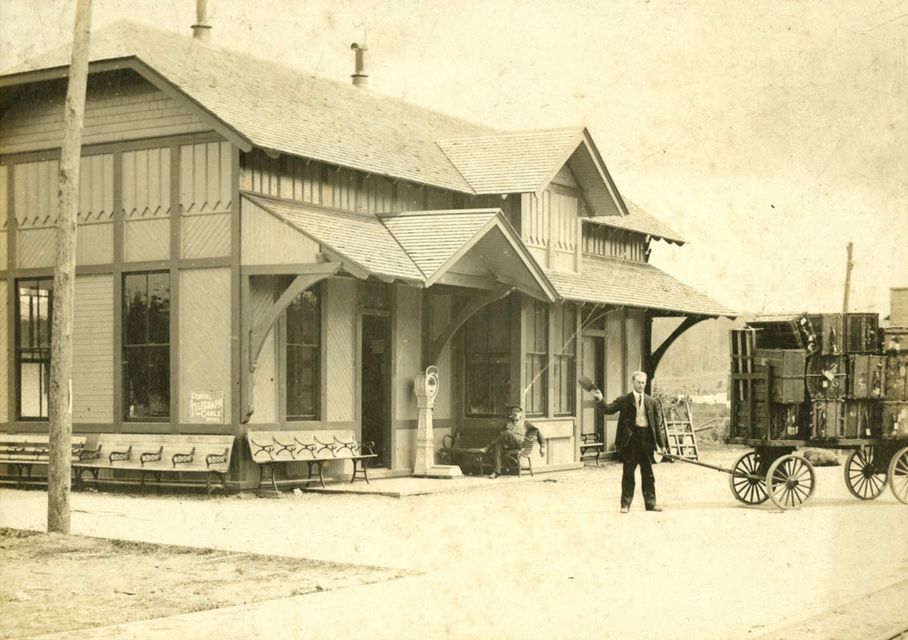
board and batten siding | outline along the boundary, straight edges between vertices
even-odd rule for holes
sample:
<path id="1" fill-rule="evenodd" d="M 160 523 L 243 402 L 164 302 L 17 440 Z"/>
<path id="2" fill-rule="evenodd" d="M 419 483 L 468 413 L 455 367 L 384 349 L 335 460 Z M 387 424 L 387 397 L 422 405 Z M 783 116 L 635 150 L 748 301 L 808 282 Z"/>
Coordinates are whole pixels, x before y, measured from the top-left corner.
<path id="1" fill-rule="evenodd" d="M 180 146 L 180 203 L 182 219 L 182 258 L 201 258 L 222 257 L 230 254 L 232 192 L 232 149 L 228 142 L 221 141 Z"/>
<path id="2" fill-rule="evenodd" d="M 211 125 L 203 121 L 194 111 L 172 99 L 133 71 L 125 70 L 91 74 L 88 84 L 82 144 L 85 145 L 177 135 L 211 130 Z M 0 154 L 16 153 L 59 148 L 62 143 L 64 102 L 66 89 L 66 80 L 55 80 L 37 84 L 23 91 L 20 96 L 0 117 Z"/>
<path id="3" fill-rule="evenodd" d="M 180 274 L 180 375 L 179 414 L 181 423 L 191 423 L 189 408 L 190 393 L 204 391 L 224 392 L 224 414 L 223 423 L 229 425 L 231 421 L 231 326 L 231 271 L 227 268 L 183 270 Z"/>
<path id="4" fill-rule="evenodd" d="M 356 283 L 351 280 L 332 278 L 321 289 L 326 292 L 323 299 L 326 308 L 323 316 L 326 322 L 326 329 L 323 333 L 327 343 L 324 351 L 326 355 L 324 380 L 327 387 L 321 397 L 326 397 L 326 407 L 321 419 L 327 422 L 354 421 L 356 414 L 355 400 L 356 394 L 356 356 L 355 351 L 356 341 Z"/>
<path id="5" fill-rule="evenodd" d="M 42 160 L 15 164 L 13 171 L 13 203 L 18 229 L 17 257 L 19 268 L 37 268 L 54 266 L 55 233 L 54 226 L 57 215 L 57 203 L 59 160 Z M 78 210 L 79 239 L 76 246 L 78 264 L 103 264 L 113 262 L 113 157 L 111 153 L 81 157 L 79 212 Z"/>
<path id="6" fill-rule="evenodd" d="M 393 403 L 394 409 L 392 425 L 393 466 L 398 469 L 411 468 L 415 459 L 415 448 L 417 432 L 415 428 L 418 417 L 418 411 L 414 387 L 414 381 L 417 375 L 422 372 L 421 361 L 421 308 L 422 294 L 421 290 L 403 285 L 395 285 L 395 310 L 393 332 L 393 346 L 392 381 L 394 398 Z"/>
<path id="7" fill-rule="evenodd" d="M 8 307 L 8 280 L 0 280 L 0 354 L 3 354 L 0 358 L 0 422 L 5 423 L 9 420 L 10 400 L 8 396 L 10 369 L 11 362 L 7 355 L 8 351 L 7 347 L 8 339 L 9 320 Z"/>
<path id="8" fill-rule="evenodd" d="M 75 306 L 73 340 L 72 418 L 74 423 L 113 423 L 113 366 L 114 354 L 113 325 L 114 321 L 113 306 L 113 280 L 111 275 L 77 276 L 75 283 Z"/>
<path id="9" fill-rule="evenodd" d="M 168 259 L 170 254 L 171 172 L 171 152 L 169 147 L 160 147 L 126 152 L 122 153 L 122 204 L 124 212 L 124 255 L 127 262 L 136 262 Z"/>

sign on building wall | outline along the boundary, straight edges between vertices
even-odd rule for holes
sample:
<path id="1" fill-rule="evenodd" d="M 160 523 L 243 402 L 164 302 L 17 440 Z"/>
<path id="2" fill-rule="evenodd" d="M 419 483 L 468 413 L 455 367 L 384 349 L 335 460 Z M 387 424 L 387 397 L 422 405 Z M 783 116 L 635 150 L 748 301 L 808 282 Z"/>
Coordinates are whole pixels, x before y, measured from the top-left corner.
<path id="1" fill-rule="evenodd" d="M 189 411 L 189 422 L 217 423 L 223 423 L 225 414 L 224 405 L 224 391 L 191 391 L 189 399 L 190 404 Z"/>

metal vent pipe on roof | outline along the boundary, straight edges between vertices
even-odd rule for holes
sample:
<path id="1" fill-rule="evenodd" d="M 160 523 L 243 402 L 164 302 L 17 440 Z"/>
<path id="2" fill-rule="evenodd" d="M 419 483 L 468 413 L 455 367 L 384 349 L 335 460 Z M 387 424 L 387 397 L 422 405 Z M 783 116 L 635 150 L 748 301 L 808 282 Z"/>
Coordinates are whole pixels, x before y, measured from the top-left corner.
<path id="1" fill-rule="evenodd" d="M 355 73 L 351 75 L 353 85 L 357 87 L 364 88 L 368 87 L 368 75 L 365 69 L 365 53 L 368 49 L 365 44 L 361 45 L 354 42 L 350 48 L 355 51 Z"/>
<path id="2" fill-rule="evenodd" d="M 196 24 L 192 24 L 193 38 L 206 43 L 210 41 L 210 37 L 211 27 L 208 22 L 207 0 L 196 0 L 196 11 L 197 15 Z"/>

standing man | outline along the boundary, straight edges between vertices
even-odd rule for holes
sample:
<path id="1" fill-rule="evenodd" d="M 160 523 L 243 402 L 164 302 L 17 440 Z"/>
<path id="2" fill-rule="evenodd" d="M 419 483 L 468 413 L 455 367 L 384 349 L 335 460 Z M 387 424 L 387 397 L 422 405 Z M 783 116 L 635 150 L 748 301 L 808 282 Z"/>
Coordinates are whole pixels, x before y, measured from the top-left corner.
<path id="1" fill-rule="evenodd" d="M 615 443 L 623 461 L 621 504 L 621 513 L 628 513 L 635 492 L 635 471 L 639 464 L 641 470 L 642 490 L 646 511 L 661 511 L 656 502 L 655 481 L 652 465 L 652 453 L 658 447 L 667 452 L 661 429 L 662 417 L 661 407 L 652 397 L 644 393 L 648 375 L 640 370 L 632 374 L 633 391 L 603 406 L 605 414 L 619 413 L 617 433 Z M 595 388 L 593 394 L 599 404 L 604 402 L 602 392 Z"/>
<path id="2" fill-rule="evenodd" d="M 530 423 L 524 421 L 524 414 L 521 406 L 511 406 L 509 410 L 508 421 L 502 428 L 498 436 L 488 445 L 484 448 L 484 452 L 493 451 L 493 471 L 488 478 L 493 479 L 498 478 L 501 472 L 502 462 L 502 452 L 506 450 L 522 449 L 524 439 L 527 437 L 536 439 L 540 448 L 540 456 L 544 456 L 545 442 L 540 430 Z"/>

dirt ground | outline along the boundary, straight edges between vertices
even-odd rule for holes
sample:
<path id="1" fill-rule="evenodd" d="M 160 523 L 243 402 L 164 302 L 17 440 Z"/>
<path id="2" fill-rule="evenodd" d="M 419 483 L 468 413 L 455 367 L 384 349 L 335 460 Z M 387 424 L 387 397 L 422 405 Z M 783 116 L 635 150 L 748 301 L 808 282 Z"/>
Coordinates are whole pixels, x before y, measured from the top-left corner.
<path id="1" fill-rule="evenodd" d="M 400 577 L 409 573 L 402 570 L 185 547 L 32 532 L 12 529 L 0 529 L 0 608 L 3 612 L 0 639 L 20 638 L 60 631 L 78 630 L 121 622 L 142 620 L 366 584 Z"/>
<path id="2" fill-rule="evenodd" d="M 53 640 L 167 639 L 184 638 L 223 640 L 281 637 L 321 640 L 355 635 L 377 640 L 579 639 L 594 638 L 628 640 L 878 639 L 891 629 L 908 629 L 904 600 L 908 587 L 908 509 L 887 491 L 875 501 L 863 502 L 852 497 L 845 486 L 842 466 L 817 468 L 817 493 L 803 509 L 781 512 L 769 505 L 746 506 L 733 499 L 725 474 L 680 463 L 656 466 L 657 489 L 664 513 L 645 513 L 638 497 L 628 515 L 619 514 L 620 466 L 613 464 L 519 478 L 440 480 L 405 478 L 371 481 L 372 489 L 431 485 L 440 491 L 397 499 L 380 495 L 324 494 L 307 491 L 278 498 L 139 495 L 79 492 L 72 495 L 72 532 L 80 536 L 195 548 L 200 567 L 227 566 L 246 554 L 287 556 L 315 569 L 315 583 L 327 590 L 251 603 L 266 586 L 238 587 L 239 605 L 169 616 L 118 625 L 128 609 L 143 609 L 145 596 L 138 591 L 139 576 L 161 570 L 129 555 L 130 543 L 109 554 L 126 558 L 113 575 L 128 572 L 131 595 L 112 593 L 117 585 L 103 587 L 114 604 L 104 626 L 53 635 Z M 101 592 L 93 566 L 104 554 L 73 561 L 68 570 L 79 577 L 58 600 L 49 598 L 30 613 L 18 614 L 19 602 L 0 599 L 0 626 L 20 618 L 80 619 L 82 612 L 66 609 L 70 592 Z M 46 524 L 46 492 L 0 489 L 0 527 L 41 531 Z M 326 569 L 339 565 L 397 568 L 368 584 L 339 589 L 327 584 Z M 48 564 L 27 559 L 25 574 L 10 575 L 9 561 L 0 555 L 0 582 L 37 600 L 44 592 L 32 589 Z M 183 598 L 215 596 L 209 584 L 190 581 L 162 589 Z M 744 450 L 705 447 L 701 452 L 706 462 L 729 467 Z M 501 613 L 517 607 L 519 621 Z M 353 579 L 361 569 L 347 566 Z M 204 562 L 218 553 L 223 561 Z M 807 636 L 806 628 L 823 629 Z"/>

